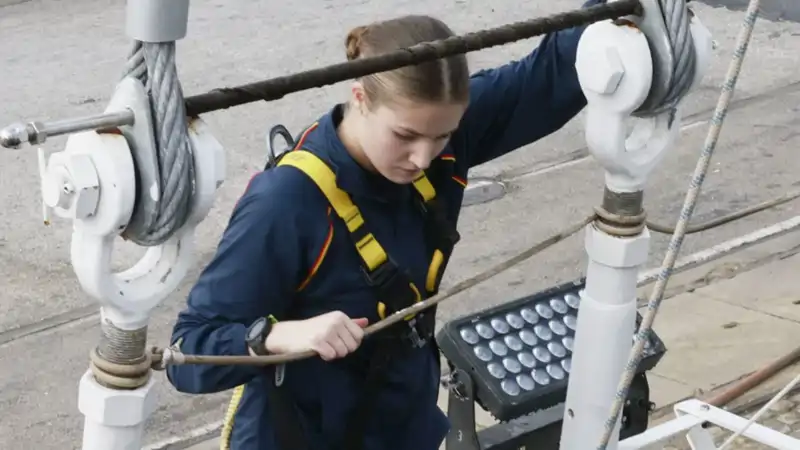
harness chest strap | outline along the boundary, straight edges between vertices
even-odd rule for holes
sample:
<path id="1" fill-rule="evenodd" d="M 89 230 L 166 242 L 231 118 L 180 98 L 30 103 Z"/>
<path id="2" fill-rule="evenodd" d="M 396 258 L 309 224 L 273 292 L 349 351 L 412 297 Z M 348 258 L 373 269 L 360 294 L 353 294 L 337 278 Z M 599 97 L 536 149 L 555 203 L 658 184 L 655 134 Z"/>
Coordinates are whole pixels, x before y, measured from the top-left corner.
<path id="1" fill-rule="evenodd" d="M 354 235 L 356 246 L 360 255 L 369 269 L 374 270 L 388 259 L 384 250 L 372 234 L 363 228 L 364 220 L 360 211 L 352 201 L 347 193 L 339 188 L 335 182 L 335 175 L 328 165 L 312 153 L 302 150 L 295 150 L 283 155 L 278 165 L 287 165 L 295 167 L 303 172 L 316 183 L 340 218 L 344 221 L 350 233 Z"/>

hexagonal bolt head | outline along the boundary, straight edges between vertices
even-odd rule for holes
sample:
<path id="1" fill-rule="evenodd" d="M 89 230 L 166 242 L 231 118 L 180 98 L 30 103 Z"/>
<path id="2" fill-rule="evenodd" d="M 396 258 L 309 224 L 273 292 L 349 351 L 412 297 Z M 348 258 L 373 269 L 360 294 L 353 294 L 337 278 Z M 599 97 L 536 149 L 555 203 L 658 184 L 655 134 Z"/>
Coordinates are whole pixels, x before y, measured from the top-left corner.
<path id="1" fill-rule="evenodd" d="M 585 88 L 597 93 L 605 95 L 614 93 L 619 85 L 624 74 L 624 68 L 619 55 L 616 49 L 612 47 L 606 47 L 601 51 L 591 54 L 587 61 L 585 59 L 578 69 L 584 71 L 582 79 L 582 83 Z"/>

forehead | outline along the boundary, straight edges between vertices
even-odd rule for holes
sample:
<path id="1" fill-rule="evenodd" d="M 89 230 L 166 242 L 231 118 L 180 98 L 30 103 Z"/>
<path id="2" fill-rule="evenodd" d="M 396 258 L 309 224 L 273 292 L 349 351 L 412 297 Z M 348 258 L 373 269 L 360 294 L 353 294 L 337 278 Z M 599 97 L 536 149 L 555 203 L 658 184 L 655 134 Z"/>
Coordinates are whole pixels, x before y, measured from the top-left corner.
<path id="1" fill-rule="evenodd" d="M 449 103 L 414 103 L 407 101 L 403 101 L 379 108 L 376 112 L 389 126 L 422 135 L 434 137 L 454 131 L 457 127 L 465 110 L 465 105 Z"/>

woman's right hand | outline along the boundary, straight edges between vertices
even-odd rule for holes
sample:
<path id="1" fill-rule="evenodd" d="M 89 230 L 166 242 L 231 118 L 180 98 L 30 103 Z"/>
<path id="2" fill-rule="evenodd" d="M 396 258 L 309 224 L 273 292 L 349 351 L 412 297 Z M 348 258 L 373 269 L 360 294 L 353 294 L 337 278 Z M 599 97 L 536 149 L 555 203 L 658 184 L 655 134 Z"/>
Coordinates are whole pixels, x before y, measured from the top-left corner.
<path id="1" fill-rule="evenodd" d="M 341 311 L 334 311 L 305 320 L 280 322 L 275 323 L 265 342 L 266 347 L 269 352 L 275 354 L 302 352 L 312 350 L 319 354 L 323 360 L 328 361 L 345 356 L 355 351 L 359 347 L 364 335 L 364 329 L 368 324 L 368 319 L 364 318 L 351 319 Z"/>

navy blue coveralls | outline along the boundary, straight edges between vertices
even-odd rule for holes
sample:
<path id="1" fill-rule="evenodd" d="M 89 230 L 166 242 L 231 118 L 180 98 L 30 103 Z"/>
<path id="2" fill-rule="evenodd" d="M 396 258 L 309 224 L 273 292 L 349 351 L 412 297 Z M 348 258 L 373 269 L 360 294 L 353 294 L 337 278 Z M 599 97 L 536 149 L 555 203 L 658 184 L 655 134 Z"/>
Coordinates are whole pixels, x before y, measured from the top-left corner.
<path id="1" fill-rule="evenodd" d="M 258 318 L 272 315 L 280 320 L 308 318 L 338 309 L 353 318 L 368 317 L 371 323 L 378 321 L 375 298 L 360 269 L 360 260 L 343 222 L 331 211 L 329 203 L 311 179 L 294 167 L 279 166 L 256 175 L 235 207 L 215 255 L 189 294 L 187 307 L 179 314 L 171 341 L 185 353 L 207 355 L 249 355 L 245 340 L 245 329 Z M 535 50 L 520 60 L 472 75 L 469 106 L 459 128 L 439 157 L 432 162 L 428 175 L 449 218 L 454 224 L 459 216 L 468 170 L 556 132 L 587 104 L 578 83 L 574 66 L 577 43 L 584 28 L 574 28 L 546 36 Z M 361 168 L 349 155 L 335 132 L 344 110 L 338 104 L 299 136 L 298 146 L 319 156 L 335 171 L 337 186 L 351 195 L 378 241 L 399 266 L 407 270 L 418 286 L 424 286 L 432 250 L 426 243 L 421 214 L 412 202 L 413 190 L 390 182 Z M 437 450 L 449 429 L 449 423 L 436 404 L 440 372 L 438 356 L 426 345 L 393 362 L 364 433 L 364 450 Z M 363 371 L 354 369 L 369 356 L 370 340 L 366 339 L 359 350 L 346 358 L 327 363 L 315 357 L 286 365 L 284 388 L 291 394 L 314 450 L 339 450 L 348 416 L 363 385 Z M 281 450 L 276 445 L 267 400 L 265 368 L 253 366 L 169 365 L 167 376 L 178 391 L 186 393 L 213 393 L 236 388 L 223 437 L 223 448 L 238 450 Z"/>

